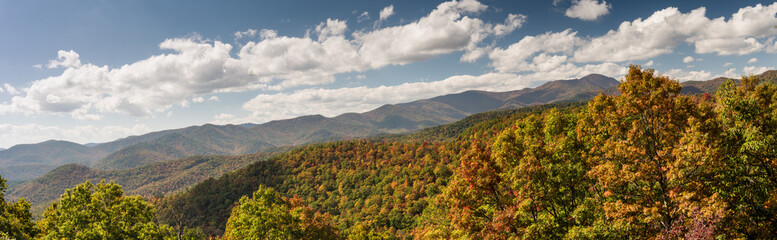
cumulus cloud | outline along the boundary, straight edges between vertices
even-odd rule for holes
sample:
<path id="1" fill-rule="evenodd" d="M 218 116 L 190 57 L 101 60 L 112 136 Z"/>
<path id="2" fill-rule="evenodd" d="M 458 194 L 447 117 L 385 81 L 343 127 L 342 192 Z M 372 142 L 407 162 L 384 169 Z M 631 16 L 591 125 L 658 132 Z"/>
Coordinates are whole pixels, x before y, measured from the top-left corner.
<path id="1" fill-rule="evenodd" d="M 504 35 L 513 31 L 517 28 L 520 28 L 526 21 L 526 16 L 517 14 L 509 14 L 507 19 L 505 20 L 504 24 L 499 24 L 494 27 L 495 34 L 496 36 L 500 36 Z"/>
<path id="2" fill-rule="evenodd" d="M 291 93 L 261 94 L 244 104 L 243 108 L 252 112 L 250 119 L 240 120 L 245 121 L 261 122 L 318 113 L 328 116 L 334 116 L 348 112 L 362 112 L 373 109 L 384 104 L 405 102 L 468 90 L 506 91 L 524 88 L 534 81 L 530 78 L 513 74 L 490 73 L 477 76 L 464 75 L 451 77 L 440 81 L 405 83 L 400 85 L 373 87 L 358 87 L 334 89 L 303 89 Z"/>
<path id="3" fill-rule="evenodd" d="M 573 0 L 570 8 L 566 10 L 565 14 L 567 17 L 590 21 L 595 20 L 601 16 L 609 14 L 609 9 L 612 7 L 604 1 L 600 2 L 597 0 Z M 554 5 L 558 4 L 554 0 Z"/>
<path id="4" fill-rule="evenodd" d="M 754 63 L 758 62 L 758 59 L 756 58 L 752 58 L 747 61 L 748 65 L 750 63 Z"/>
<path id="5" fill-rule="evenodd" d="M 654 61 L 653 60 L 649 60 L 651 61 L 646 62 L 643 66 L 649 67 L 654 65 Z"/>
<path id="6" fill-rule="evenodd" d="M 685 71 L 681 69 L 672 69 L 667 72 L 664 75 L 668 76 L 673 79 L 676 79 L 682 82 L 682 81 L 697 80 L 707 80 L 711 79 L 712 75 L 710 72 L 704 70 L 700 71 Z"/>
<path id="7" fill-rule="evenodd" d="M 558 68 L 579 68 L 581 63 L 613 64 L 648 59 L 673 52 L 679 44 L 692 44 L 696 53 L 715 53 L 719 55 L 743 55 L 761 51 L 769 51 L 772 44 L 777 48 L 775 41 L 777 34 L 777 3 L 768 6 L 758 5 L 740 9 L 727 19 L 723 17 L 712 19 L 706 18 L 706 9 L 702 7 L 686 13 L 680 12 L 677 8 L 671 7 L 655 12 L 646 19 L 638 18 L 632 21 L 622 22 L 617 29 L 613 29 L 601 36 L 578 36 L 577 32 L 569 29 L 559 32 L 549 32 L 534 36 L 527 36 L 505 48 L 493 48 L 487 55 L 492 60 L 491 67 L 500 72 L 541 72 L 554 71 L 559 72 Z M 704 77 L 704 72 L 697 72 L 692 75 L 688 72 L 673 72 L 679 76 L 687 76 Z M 700 60 L 689 56 L 682 60 L 686 63 Z"/>
<path id="8" fill-rule="evenodd" d="M 81 66 L 81 63 L 79 54 L 72 50 L 69 51 L 59 50 L 57 59 L 49 61 L 47 65 L 48 68 L 67 67 L 77 67 Z"/>
<path id="9" fill-rule="evenodd" d="M 144 134 L 153 130 L 143 124 L 138 124 L 126 127 L 122 126 L 98 126 L 90 125 L 78 126 L 70 128 L 64 128 L 56 126 L 33 124 L 14 125 L 10 124 L 0 124 L 0 146 L 10 147 L 10 146 L 21 143 L 37 143 L 52 139 L 65 139 L 79 143 L 100 142 L 106 142 L 115 140 L 127 136 Z"/>
<path id="10" fill-rule="evenodd" d="M 90 64 L 83 64 L 75 51 L 59 51 L 57 59 L 50 62 L 48 67 L 65 67 L 62 74 L 34 81 L 21 96 L 14 97 L 9 104 L 0 104 L 0 114 L 12 112 L 31 113 L 65 113 L 79 119 L 94 119 L 105 113 L 119 113 L 136 116 L 152 116 L 156 113 L 167 112 L 172 105 L 187 106 L 193 98 L 210 93 L 262 90 L 269 91 L 332 83 L 336 74 L 382 68 L 389 65 L 402 65 L 456 52 L 463 52 L 471 58 L 476 58 L 485 52 L 481 44 L 486 38 L 506 34 L 519 27 L 525 17 L 521 15 L 509 15 L 504 24 L 491 24 L 469 15 L 484 11 L 488 7 L 474 0 L 443 2 L 426 16 L 408 24 L 368 31 L 358 31 L 346 37 L 348 27 L 346 21 L 329 18 L 311 30 L 316 36 L 293 37 L 280 35 L 274 30 L 248 30 L 235 33 L 236 39 L 258 35 L 262 39 L 246 42 L 232 55 L 233 45 L 219 41 L 205 41 L 196 37 L 168 39 L 159 44 L 160 49 L 172 51 L 115 68 Z"/>
<path id="11" fill-rule="evenodd" d="M 358 42 L 363 42 L 358 51 L 365 59 L 369 59 L 369 67 L 374 68 L 390 64 L 397 65 L 403 65 L 408 63 L 426 60 L 438 55 L 461 51 L 468 53 L 477 53 L 468 55 L 461 60 L 474 61 L 483 53 L 479 45 L 485 38 L 496 34 L 496 29 L 510 29 L 505 27 L 496 27 L 477 18 L 472 18 L 462 15 L 481 12 L 488 7 L 474 0 L 463 0 L 442 3 L 428 15 L 415 22 L 400 26 L 384 28 L 371 32 L 357 32 L 353 34 Z M 522 18 L 518 16 L 513 18 Z"/>
<path id="12" fill-rule="evenodd" d="M 212 101 L 218 101 L 220 100 L 219 97 L 215 96 L 212 96 L 207 100 Z"/>
<path id="13" fill-rule="evenodd" d="M 751 74 L 756 75 L 760 74 L 769 70 L 773 70 L 774 69 L 773 67 L 759 66 L 748 66 L 743 68 L 743 71 L 745 75 L 749 75 Z"/>
<path id="14" fill-rule="evenodd" d="M 12 95 L 17 95 L 21 93 L 21 92 L 16 89 L 16 88 L 11 85 L 7 83 L 5 83 L 4 86 L 7 92 Z"/>
<path id="15" fill-rule="evenodd" d="M 656 12 L 646 19 L 638 19 L 621 23 L 618 29 L 612 30 L 602 36 L 592 38 L 575 51 L 573 60 L 579 62 L 606 61 L 613 61 L 617 62 L 646 59 L 673 52 L 675 47 L 683 43 L 693 44 L 696 53 L 715 53 L 719 55 L 744 55 L 768 49 L 764 43 L 768 43 L 777 33 L 777 2 L 768 6 L 758 5 L 740 9 L 727 19 L 723 17 L 712 19 L 706 17 L 706 8 L 702 7 L 683 14 L 677 8 L 671 7 Z"/>
<path id="16" fill-rule="evenodd" d="M 241 38 L 248 37 L 255 37 L 258 32 L 257 30 L 253 29 L 249 29 L 245 31 L 239 31 L 234 33 L 235 39 L 236 40 L 243 39 Z"/>
<path id="17" fill-rule="evenodd" d="M 379 13 L 379 21 L 384 21 L 394 14 L 394 7 L 393 5 L 389 5 L 381 10 Z"/>
<path id="18" fill-rule="evenodd" d="M 535 36 L 526 36 L 518 42 L 510 45 L 507 49 L 497 48 L 493 49 L 488 57 L 492 60 L 492 65 L 497 71 L 506 72 L 540 71 L 556 67 L 568 59 L 567 55 L 571 54 L 575 48 L 583 41 L 575 35 L 578 33 L 568 29 L 561 32 L 553 33 L 550 32 Z M 535 54 L 542 53 L 539 55 Z"/>
<path id="19" fill-rule="evenodd" d="M 196 98 L 192 98 L 191 101 L 195 103 L 201 103 L 205 101 L 206 100 L 202 97 L 194 97 Z"/>

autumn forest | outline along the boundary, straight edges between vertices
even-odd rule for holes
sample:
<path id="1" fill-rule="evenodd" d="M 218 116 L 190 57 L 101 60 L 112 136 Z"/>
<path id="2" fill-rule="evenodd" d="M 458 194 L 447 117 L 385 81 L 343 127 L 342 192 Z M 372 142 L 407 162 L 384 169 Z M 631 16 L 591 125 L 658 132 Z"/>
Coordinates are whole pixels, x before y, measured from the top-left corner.
<path id="1" fill-rule="evenodd" d="M 146 197 L 126 195 L 119 184 L 86 182 L 67 190 L 38 217 L 26 200 L 5 200 L 6 182 L 0 178 L 0 238 L 11 239 L 459 239 L 777 239 L 777 88 L 774 71 L 725 81 L 714 94 L 682 94 L 679 81 L 633 65 L 613 93 L 603 93 L 586 102 L 566 102 L 477 114 L 454 123 L 407 134 L 389 134 L 356 139 L 314 143 L 272 155 L 244 155 L 252 164 L 169 195 Z"/>

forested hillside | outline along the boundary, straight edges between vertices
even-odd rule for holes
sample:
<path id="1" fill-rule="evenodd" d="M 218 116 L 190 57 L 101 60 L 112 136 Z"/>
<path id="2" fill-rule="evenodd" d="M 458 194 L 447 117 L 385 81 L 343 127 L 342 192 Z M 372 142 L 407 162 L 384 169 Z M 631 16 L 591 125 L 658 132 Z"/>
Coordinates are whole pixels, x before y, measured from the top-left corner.
<path id="1" fill-rule="evenodd" d="M 70 164 L 59 167 L 37 179 L 23 183 L 9 190 L 8 197 L 12 199 L 23 198 L 34 206 L 38 213 L 47 205 L 58 198 L 65 189 L 69 189 L 87 181 L 94 183 L 107 179 L 122 186 L 128 194 L 139 195 L 149 198 L 158 195 L 167 195 L 210 178 L 218 176 L 241 168 L 255 162 L 262 161 L 275 154 L 281 150 L 277 150 L 272 152 L 237 156 L 197 156 L 154 163 L 135 168 L 118 170 L 105 170 L 93 169 L 86 166 L 75 164 Z"/>
<path id="2" fill-rule="evenodd" d="M 452 125 L 427 130 L 437 141 L 414 141 L 410 135 L 403 140 L 351 141 L 311 145 L 197 185 L 188 191 L 159 201 L 162 206 L 173 205 L 192 213 L 184 227 L 201 227 L 206 233 L 220 235 L 223 230 L 241 229 L 226 222 L 237 200 L 263 186 L 271 187 L 283 196 L 301 200 L 313 209 L 330 215 L 341 236 L 370 236 L 376 238 L 451 238 L 500 239 L 509 237 L 530 238 L 636 238 L 640 239 L 713 238 L 771 238 L 777 235 L 775 206 L 777 181 L 772 176 L 775 171 L 777 120 L 774 102 L 777 86 L 759 83 L 758 77 L 746 77 L 739 86 L 727 81 L 715 95 L 683 96 L 679 82 L 633 67 L 616 96 L 599 96 L 584 106 L 522 114 L 497 114 L 477 124 L 468 124 L 474 117 Z M 461 134 L 455 138 L 446 137 L 448 132 Z M 170 217 L 162 214 L 163 221 Z"/>
<path id="3" fill-rule="evenodd" d="M 206 235 L 232 239 L 256 237 L 279 239 L 619 239 L 772 239 L 777 235 L 777 86 L 757 76 L 745 77 L 738 82 L 726 80 L 714 94 L 683 95 L 681 83 L 633 65 L 615 95 L 600 95 L 585 104 L 566 103 L 475 115 L 454 124 L 432 128 L 411 135 L 391 135 L 367 139 L 339 141 L 307 145 L 205 181 L 177 194 L 151 197 L 148 204 L 136 198 L 124 197 L 118 186 L 82 184 L 62 195 L 62 200 L 50 207 L 38 228 L 29 223 L 29 205 L 24 201 L 2 204 L 13 224 L 0 224 L 0 231 L 12 237 L 39 236 L 72 236 L 67 228 L 53 228 L 57 223 L 68 222 L 73 199 L 92 198 L 91 203 L 99 203 L 104 195 L 128 203 L 104 209 L 98 204 L 94 206 L 105 214 L 89 217 L 100 226 L 110 226 L 116 222 L 101 219 L 125 210 L 143 226 L 116 226 L 117 231 L 95 232 L 101 236 L 153 236 L 159 238 L 201 239 Z M 88 176 L 92 170 L 70 165 L 70 170 Z M 151 222 L 148 215 L 157 214 L 157 222 Z"/>

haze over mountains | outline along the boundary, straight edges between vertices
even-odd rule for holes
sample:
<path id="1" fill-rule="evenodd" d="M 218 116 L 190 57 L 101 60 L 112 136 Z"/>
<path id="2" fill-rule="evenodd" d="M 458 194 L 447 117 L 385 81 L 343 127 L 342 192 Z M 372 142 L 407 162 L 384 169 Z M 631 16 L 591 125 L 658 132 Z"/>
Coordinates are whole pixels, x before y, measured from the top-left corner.
<path id="1" fill-rule="evenodd" d="M 73 163 L 104 170 L 133 168 L 156 162 L 198 155 L 234 155 L 256 153 L 274 147 L 291 146 L 323 141 L 363 137 L 387 133 L 402 133 L 452 122 L 473 114 L 496 109 L 506 109 L 557 102 L 588 100 L 603 90 L 617 86 L 618 80 L 595 73 L 579 79 L 551 81 L 534 88 L 503 92 L 469 91 L 395 105 L 388 104 L 364 113 L 348 113 L 330 118 L 319 115 L 312 115 L 260 124 L 222 125 L 207 124 L 200 126 L 154 132 L 138 136 L 133 136 L 106 143 L 85 145 L 64 141 L 53 140 L 35 144 L 20 144 L 0 152 L 0 175 L 11 181 L 22 181 L 37 178 L 61 165 Z"/>

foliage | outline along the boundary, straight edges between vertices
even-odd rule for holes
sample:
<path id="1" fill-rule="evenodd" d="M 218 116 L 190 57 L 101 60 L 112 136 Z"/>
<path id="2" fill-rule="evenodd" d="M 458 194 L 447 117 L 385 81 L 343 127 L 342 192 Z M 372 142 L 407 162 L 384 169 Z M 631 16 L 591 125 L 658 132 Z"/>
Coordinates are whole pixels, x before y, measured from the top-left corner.
<path id="1" fill-rule="evenodd" d="M 479 130 L 461 156 L 460 163 L 441 203 L 451 208 L 446 218 L 453 224 L 440 228 L 451 233 L 424 235 L 430 238 L 449 238 L 460 237 L 482 239 L 526 238 L 615 239 L 701 239 L 726 238 L 770 239 L 777 236 L 777 188 L 777 136 L 777 87 L 768 83 L 761 84 L 758 76 L 743 77 L 741 87 L 730 81 L 720 87 L 715 99 L 709 95 L 683 96 L 679 82 L 632 65 L 616 96 L 600 95 L 579 112 L 561 114 L 554 110 L 525 117 L 506 129 L 496 139 L 488 138 L 489 129 Z"/>
<path id="2" fill-rule="evenodd" d="M 194 158 L 171 165 L 174 170 L 178 165 L 247 160 L 253 164 L 217 178 L 210 178 L 180 193 L 150 199 L 159 208 L 158 219 L 173 228 L 153 224 L 153 207 L 135 197 L 123 197 L 117 185 L 100 183 L 97 187 L 99 194 L 93 194 L 89 182 L 62 194 L 62 200 L 50 208 L 40 225 L 44 236 L 79 224 L 91 227 L 54 237 L 104 236 L 106 230 L 129 231 L 123 224 L 138 223 L 132 230 L 148 232 L 143 237 L 191 239 L 222 235 L 226 239 L 263 238 L 288 239 L 682 239 L 770 239 L 777 237 L 777 99 L 777 87 L 758 76 L 744 77 L 739 84 L 729 80 L 713 95 L 683 96 L 681 83 L 633 65 L 614 95 L 601 95 L 586 103 L 563 103 L 474 115 L 457 123 L 428 129 L 412 134 L 312 144 L 260 161 L 253 155 L 238 157 L 210 156 L 211 160 Z M 111 220 L 85 224 L 80 219 L 114 216 L 123 206 L 135 209 L 120 216 L 134 219 L 130 221 Z M 123 199 L 136 200 L 97 211 L 60 210 L 69 201 L 74 205 L 97 209 Z M 74 173 L 91 174 L 90 170 L 71 168 Z M 125 183 L 129 186 L 148 180 L 134 179 Z M 55 231 L 51 226 L 67 222 Z M 128 233 L 121 238 L 139 237 Z M 296 121 L 319 121 L 305 118 Z"/>
<path id="3" fill-rule="evenodd" d="M 42 239 L 163 239 L 170 234 L 171 230 L 165 226 L 159 226 L 153 222 L 155 211 L 154 207 L 138 196 L 124 196 L 120 186 L 112 183 L 107 184 L 103 182 L 96 185 L 86 182 L 68 190 L 61 197 L 60 201 L 50 206 L 47 210 L 39 224 L 42 232 Z"/>
<path id="4" fill-rule="evenodd" d="M 320 214 L 305 206 L 299 198 L 285 199 L 272 189 L 260 186 L 258 190 L 254 192 L 252 199 L 245 196 L 240 199 L 239 205 L 234 208 L 227 224 L 224 239 L 339 239 L 336 228 L 331 225 L 331 216 L 327 214 Z"/>
<path id="5" fill-rule="evenodd" d="M 30 201 L 33 205 L 44 206 L 56 200 L 65 190 L 87 181 L 95 184 L 104 178 L 122 186 L 128 194 L 139 195 L 149 198 L 159 195 L 168 195 L 212 177 L 216 177 L 241 168 L 258 161 L 262 161 L 277 153 L 274 152 L 266 152 L 266 153 L 242 155 L 238 156 L 198 156 L 159 162 L 132 169 L 112 170 L 99 170 L 76 164 L 64 165 L 35 180 L 30 181 L 20 184 L 8 193 L 13 197 L 22 197 Z"/>
<path id="6" fill-rule="evenodd" d="M 741 85 L 736 86 L 731 82 L 724 83 L 717 95 L 718 103 L 716 110 L 721 133 L 710 136 L 714 143 L 699 147 L 714 157 L 720 173 L 709 183 L 718 189 L 728 206 L 723 224 L 728 232 L 736 233 L 734 237 L 761 238 L 773 238 L 777 233 L 777 87 L 771 83 L 759 84 L 762 80 L 755 76 L 742 77 Z M 773 79 L 775 74 L 771 71 Z"/>
<path id="7" fill-rule="evenodd" d="M 31 221 L 30 204 L 23 199 L 20 199 L 16 202 L 6 202 L 4 194 L 7 187 L 6 180 L 0 177 L 0 238 L 9 238 L 22 240 L 23 239 L 32 239 L 37 233 L 37 228 L 35 228 L 35 224 Z"/>

